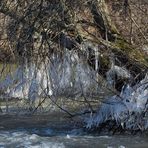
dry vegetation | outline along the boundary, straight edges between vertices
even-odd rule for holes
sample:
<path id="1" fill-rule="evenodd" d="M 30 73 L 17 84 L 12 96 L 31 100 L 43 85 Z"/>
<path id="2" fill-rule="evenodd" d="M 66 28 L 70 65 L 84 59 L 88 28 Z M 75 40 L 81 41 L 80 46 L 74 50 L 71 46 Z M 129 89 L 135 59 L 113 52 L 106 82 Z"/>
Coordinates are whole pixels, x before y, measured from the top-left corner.
<path id="1" fill-rule="evenodd" d="M 27 58 L 27 62 L 34 61 L 41 61 L 47 58 L 49 58 L 52 53 L 60 52 L 62 56 L 63 48 L 67 48 L 69 50 L 74 50 L 80 54 L 84 54 L 89 51 L 82 48 L 84 43 L 89 44 L 89 48 L 93 51 L 94 46 L 98 47 L 100 53 L 99 56 L 100 68 L 97 72 L 105 78 L 105 74 L 110 68 L 110 62 L 108 57 L 111 53 L 115 53 L 116 65 L 126 67 L 132 74 L 134 78 L 138 81 L 143 78 L 143 77 L 147 71 L 148 65 L 148 60 L 146 55 L 147 51 L 143 52 L 142 48 L 148 46 L 148 17 L 148 2 L 145 0 L 90 0 L 73 0 L 75 1 L 67 0 L 16 0 L 1 0 L 0 3 L 0 61 L 7 62 L 18 61 L 21 65 Z M 95 66 L 95 56 L 93 52 L 89 53 L 89 57 L 85 58 L 87 63 L 94 68 Z"/>

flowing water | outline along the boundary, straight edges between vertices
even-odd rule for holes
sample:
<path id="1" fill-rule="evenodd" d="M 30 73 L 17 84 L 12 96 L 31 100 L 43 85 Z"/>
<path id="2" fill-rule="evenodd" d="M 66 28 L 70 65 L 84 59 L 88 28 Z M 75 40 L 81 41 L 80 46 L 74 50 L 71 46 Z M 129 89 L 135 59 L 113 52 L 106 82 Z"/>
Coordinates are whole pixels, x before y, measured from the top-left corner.
<path id="1" fill-rule="evenodd" d="M 130 135 L 115 135 L 109 134 L 91 133 L 89 132 L 76 122 L 63 118 L 66 117 L 61 115 L 63 114 L 47 114 L 49 115 L 44 115 L 20 116 L 12 116 L 8 115 L 0 116 L 0 148 L 147 148 L 148 146 L 148 134 Z"/>
<path id="2" fill-rule="evenodd" d="M 20 129 L 5 131 L 0 131 L 0 147 L 3 148 L 54 148 L 147 148 L 148 146 L 148 137 L 136 136 L 124 136 L 120 135 L 116 136 L 106 136 L 108 135 L 101 136 L 97 136 L 89 135 L 89 136 L 84 133 L 79 129 L 75 130 L 66 130 L 68 131 L 50 129 L 51 128 L 43 128 L 41 129 L 37 128 L 34 128 L 30 129 Z"/>

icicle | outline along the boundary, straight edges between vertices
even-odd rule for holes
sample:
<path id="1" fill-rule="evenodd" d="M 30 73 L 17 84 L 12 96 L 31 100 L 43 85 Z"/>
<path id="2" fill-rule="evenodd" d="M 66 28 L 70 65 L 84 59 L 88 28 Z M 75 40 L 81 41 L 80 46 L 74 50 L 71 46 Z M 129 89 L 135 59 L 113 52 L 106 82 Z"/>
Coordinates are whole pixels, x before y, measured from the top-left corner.
<path id="1" fill-rule="evenodd" d="M 120 99 L 118 96 L 114 96 L 108 99 L 103 103 L 102 104 L 97 113 L 90 119 L 92 120 L 88 120 L 87 127 L 91 128 L 92 127 L 101 125 L 102 123 L 106 123 L 106 121 L 116 121 L 117 126 L 118 125 L 121 125 L 123 128 L 133 130 L 146 130 L 148 127 L 148 118 L 145 117 L 146 114 L 148 114 L 148 76 L 146 75 L 144 79 L 138 84 L 133 87 L 133 88 L 128 85 L 124 86 L 122 89 L 120 96 Z M 122 101 L 121 99 L 122 97 Z"/>
<path id="2" fill-rule="evenodd" d="M 96 95 L 99 91 L 93 88 L 98 88 L 98 84 L 97 83 L 94 79 L 96 74 L 94 70 L 93 70 L 84 62 L 83 57 L 79 57 L 78 55 L 79 54 L 74 51 L 70 51 L 65 49 L 66 50 L 61 57 L 60 55 L 54 53 L 50 58 L 50 62 L 49 60 L 44 60 L 46 61 L 41 63 L 37 62 L 33 62 L 27 65 L 20 65 L 16 71 L 13 77 L 14 78 L 8 77 L 7 81 L 1 82 L 4 83 L 2 87 L 6 89 L 8 90 L 6 91 L 5 91 L 9 97 L 22 98 L 24 98 L 32 100 L 49 95 L 71 97 L 79 96 L 87 94 L 93 94 L 93 91 Z"/>

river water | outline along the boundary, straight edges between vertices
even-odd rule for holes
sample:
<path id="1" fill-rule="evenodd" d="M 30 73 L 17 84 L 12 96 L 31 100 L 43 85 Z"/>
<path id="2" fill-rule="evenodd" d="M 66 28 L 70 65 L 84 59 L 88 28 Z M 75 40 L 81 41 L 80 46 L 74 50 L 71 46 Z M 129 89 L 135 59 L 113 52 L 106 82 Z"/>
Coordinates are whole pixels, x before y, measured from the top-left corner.
<path id="1" fill-rule="evenodd" d="M 121 135 L 115 136 L 106 136 L 108 135 L 101 136 L 97 136 L 89 135 L 89 136 L 83 133 L 80 129 L 68 131 L 62 131 L 62 129 L 57 131 L 49 128 L 45 128 L 39 129 L 33 128 L 31 129 L 27 128 L 29 129 L 20 129 L 5 131 L 0 131 L 0 148 L 147 148 L 148 146 L 148 137 L 141 136 L 125 136 Z"/>
<path id="2" fill-rule="evenodd" d="M 72 119 L 65 117 L 66 114 L 60 113 L 52 113 L 54 114 L 36 115 L 26 115 L 22 116 L 6 115 L 0 115 L 0 148 L 147 148 L 148 146 L 148 136 L 147 134 L 131 135 L 128 134 L 124 135 L 123 134 L 117 135 L 112 135 L 108 133 L 91 133 L 84 129 L 82 124 L 79 123 L 77 119 L 71 120 Z"/>

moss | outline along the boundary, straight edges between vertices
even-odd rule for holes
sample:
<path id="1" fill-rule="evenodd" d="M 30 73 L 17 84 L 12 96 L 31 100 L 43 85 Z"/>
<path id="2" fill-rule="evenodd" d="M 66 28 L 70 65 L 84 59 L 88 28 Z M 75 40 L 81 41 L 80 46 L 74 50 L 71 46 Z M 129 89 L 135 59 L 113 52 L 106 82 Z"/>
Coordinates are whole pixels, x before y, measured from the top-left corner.
<path id="1" fill-rule="evenodd" d="M 100 56 L 100 61 L 103 65 L 109 67 L 107 66 L 111 64 L 110 63 L 109 60 L 107 56 Z"/>
<path id="2" fill-rule="evenodd" d="M 104 78 L 106 73 L 110 68 L 110 62 L 108 56 L 102 55 L 104 56 L 101 56 L 99 57 L 100 61 L 100 67 L 99 71 L 102 75 L 103 73 Z"/>
<path id="3" fill-rule="evenodd" d="M 148 60 L 144 54 L 144 53 L 139 50 L 135 48 L 130 44 L 123 39 L 117 39 L 115 43 L 115 46 L 118 47 L 114 50 L 117 50 L 121 52 L 124 52 L 130 59 L 134 59 L 134 61 L 145 65 L 146 66 L 148 66 Z"/>

